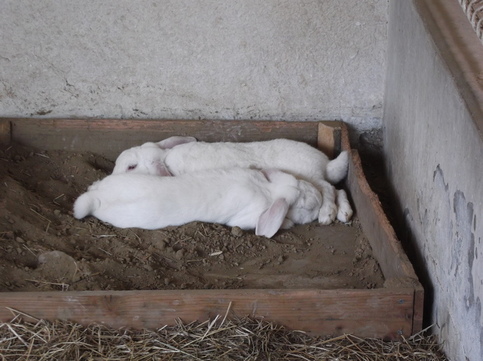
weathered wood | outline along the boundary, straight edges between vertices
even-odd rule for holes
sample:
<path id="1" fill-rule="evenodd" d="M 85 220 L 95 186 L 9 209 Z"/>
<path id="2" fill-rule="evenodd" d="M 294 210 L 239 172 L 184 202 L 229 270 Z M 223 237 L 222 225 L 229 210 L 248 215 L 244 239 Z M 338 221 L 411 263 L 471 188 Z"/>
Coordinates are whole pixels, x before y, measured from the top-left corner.
<path id="1" fill-rule="evenodd" d="M 318 129 L 317 144 L 317 148 L 324 152 L 329 158 L 333 158 L 335 151 L 336 153 L 335 147 L 336 141 L 334 138 L 335 128 L 324 124 L 319 124 Z"/>
<path id="2" fill-rule="evenodd" d="M 409 260 L 396 236 L 393 228 L 386 216 L 384 212 L 378 197 L 371 189 L 364 175 L 360 158 L 357 150 L 352 150 L 350 160 L 347 181 L 351 196 L 353 200 L 363 231 L 370 243 L 374 254 L 379 263 L 384 275 L 387 280 L 392 278 L 401 280 L 401 282 L 407 282 L 406 278 L 413 281 L 418 284 L 417 277 Z"/>
<path id="3" fill-rule="evenodd" d="M 317 146 L 318 122 L 253 121 L 189 120 L 127 120 L 105 119 L 4 119 L 12 124 L 12 140 L 27 145 L 44 149 L 57 149 L 95 152 L 114 160 L 122 150 L 150 141 L 158 141 L 174 135 L 190 135 L 204 141 L 239 141 L 243 142 L 265 140 L 277 138 L 286 138 L 305 142 L 313 146 Z M 325 122 L 329 124 L 334 122 Z"/>
<path id="4" fill-rule="evenodd" d="M 341 150 L 345 150 L 350 151 L 351 149 L 351 147 L 349 137 L 349 133 L 348 128 L 346 124 L 342 122 L 340 122 L 340 130 L 341 128 L 340 135 L 340 142 L 339 146 Z"/>
<path id="5" fill-rule="evenodd" d="M 412 332 L 413 289 L 389 290 L 384 288 L 374 290 L 214 290 L 122 291 L 52 292 L 2 293 L 0 299 L 0 321 L 9 321 L 13 315 L 6 307 L 19 310 L 36 318 L 52 320 L 56 319 L 71 320 L 82 324 L 101 323 L 115 328 L 124 327 L 156 329 L 167 324 L 172 326 L 178 318 L 186 322 L 211 320 L 217 315 L 224 316 L 229 311 L 229 316 L 249 316 L 260 317 L 285 326 L 291 329 L 302 330 L 314 335 L 336 335 L 346 333 L 351 333 L 364 337 L 381 337 L 394 339 L 401 335 L 408 336 Z"/>
<path id="6" fill-rule="evenodd" d="M 394 338 L 401 334 L 407 336 L 421 330 L 424 292 L 376 196 L 366 182 L 357 150 L 351 151 L 349 170 L 346 185 L 366 236 L 369 240 L 386 279 L 386 288 L 366 290 L 203 290 L 44 292 L 0 293 L 0 319 L 7 322 L 12 316 L 7 307 L 13 308 L 38 318 L 71 320 L 85 324 L 96 322 L 116 327 L 154 328 L 173 323 L 178 317 L 187 322 L 196 320 L 203 321 L 225 313 L 230 307 L 230 315 L 249 315 L 263 317 L 271 321 L 319 335 L 351 333 L 364 337 L 379 337 Z M 156 141 L 174 135 L 190 135 L 205 141 L 247 141 L 264 140 L 282 137 L 306 142 L 336 155 L 341 150 L 350 150 L 347 128 L 343 122 L 220 121 L 160 120 L 39 119 L 0 119 L 0 137 L 27 145 L 44 149 L 61 149 L 79 151 L 92 151 L 113 159 L 124 149 L 149 141 Z"/>
<path id="7" fill-rule="evenodd" d="M 415 289 L 414 294 L 414 298 L 413 305 L 414 303 L 413 312 L 413 319 L 412 334 L 415 334 L 419 332 L 423 329 L 423 321 L 424 299 L 424 290 L 421 284 L 420 285 L 418 281 L 418 284 L 414 286 Z"/>
<path id="8" fill-rule="evenodd" d="M 412 335 L 422 330 L 423 324 L 424 290 L 418 279 L 413 267 L 403 249 L 383 209 L 378 197 L 372 190 L 367 182 L 364 174 L 360 157 L 357 150 L 351 150 L 348 175 L 345 182 L 348 188 L 364 233 L 371 245 L 374 254 L 380 266 L 386 280 L 386 287 L 393 289 L 404 287 L 412 287 L 414 291 L 412 325 Z M 347 128 L 344 123 L 341 127 L 341 149 L 350 149 L 350 143 Z"/>
<path id="9" fill-rule="evenodd" d="M 9 144 L 11 140 L 11 122 L 8 120 L 0 119 L 0 144 Z"/>

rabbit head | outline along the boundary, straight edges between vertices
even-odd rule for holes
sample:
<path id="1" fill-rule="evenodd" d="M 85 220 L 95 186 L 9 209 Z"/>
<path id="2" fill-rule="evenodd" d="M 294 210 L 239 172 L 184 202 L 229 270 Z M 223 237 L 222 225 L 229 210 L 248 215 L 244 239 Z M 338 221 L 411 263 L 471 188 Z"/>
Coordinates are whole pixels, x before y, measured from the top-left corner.
<path id="1" fill-rule="evenodd" d="M 164 163 L 164 159 L 166 156 L 167 151 L 159 147 L 156 143 L 149 142 L 140 146 L 134 147 L 126 150 L 121 153 L 116 160 L 115 165 L 113 170 L 113 174 L 127 173 L 140 174 L 146 174 L 163 176 L 167 176 L 171 175 Z"/>
<path id="2" fill-rule="evenodd" d="M 159 176 L 170 176 L 171 174 L 164 161 L 170 148 L 173 148 L 178 145 L 197 141 L 194 137 L 173 136 L 157 143 L 151 142 L 144 143 L 140 146 L 133 147 L 122 152 L 116 160 L 115 165 L 113 170 L 113 174 L 126 173 L 158 175 Z"/>
<path id="3" fill-rule="evenodd" d="M 311 183 L 307 181 L 296 179 L 293 175 L 274 169 L 263 169 L 262 172 L 272 185 L 272 194 L 275 199 L 286 199 L 289 207 L 286 216 L 287 220 L 286 225 L 297 224 L 303 224 L 311 222 L 318 218 L 319 212 L 323 202 L 323 198 L 319 190 Z"/>
<path id="4" fill-rule="evenodd" d="M 291 205 L 286 217 L 296 224 L 302 224 L 309 223 L 317 219 L 323 202 L 323 198 L 319 190 L 311 183 L 304 180 L 298 180 L 297 188 L 299 189 L 299 196 Z"/>

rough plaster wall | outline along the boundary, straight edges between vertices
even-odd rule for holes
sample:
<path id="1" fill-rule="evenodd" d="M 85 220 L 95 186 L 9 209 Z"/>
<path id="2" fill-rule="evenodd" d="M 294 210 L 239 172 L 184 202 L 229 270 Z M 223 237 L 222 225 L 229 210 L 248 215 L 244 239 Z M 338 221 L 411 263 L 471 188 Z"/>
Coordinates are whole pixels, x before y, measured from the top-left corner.
<path id="1" fill-rule="evenodd" d="M 381 126 L 387 32 L 387 0 L 263 1 L 247 0 L 243 1 L 189 0 L 138 1 L 116 0 L 100 1 L 47 1 L 0 0 L 0 116 L 44 116 L 53 117 L 254 119 L 301 120 L 342 119 L 363 130 Z"/>
<path id="2" fill-rule="evenodd" d="M 433 291 L 432 320 L 448 355 L 453 360 L 483 360 L 483 316 L 481 306 L 483 295 L 483 198 L 483 183 L 481 179 L 483 172 L 483 144 L 478 131 L 447 67 L 443 61 L 417 13 L 412 1 L 391 0 L 389 12 L 388 72 L 384 108 L 384 146 L 389 174 L 400 200 L 408 235 L 406 240 L 415 242 L 422 262 L 423 278 L 427 277 L 425 288 L 429 297 Z"/>

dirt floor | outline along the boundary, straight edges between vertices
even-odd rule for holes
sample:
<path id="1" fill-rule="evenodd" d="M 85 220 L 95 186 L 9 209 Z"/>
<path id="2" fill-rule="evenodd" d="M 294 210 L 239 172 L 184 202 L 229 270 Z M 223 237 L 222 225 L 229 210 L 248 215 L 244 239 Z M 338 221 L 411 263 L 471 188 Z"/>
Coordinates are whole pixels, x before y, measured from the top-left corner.
<path id="1" fill-rule="evenodd" d="M 327 227 L 312 223 L 281 232 L 271 239 L 255 236 L 253 232 L 214 224 L 195 222 L 179 227 L 170 227 L 155 231 L 115 228 L 92 217 L 79 221 L 72 217 L 72 203 L 93 182 L 110 174 L 114 163 L 96 154 L 61 151 L 41 151 L 18 146 L 0 148 L 0 291 L 97 290 L 254 288 L 317 288 L 322 289 L 353 288 L 381 288 L 384 281 L 377 263 L 372 256 L 369 243 L 362 233 L 356 216 L 351 225 L 336 223 Z"/>

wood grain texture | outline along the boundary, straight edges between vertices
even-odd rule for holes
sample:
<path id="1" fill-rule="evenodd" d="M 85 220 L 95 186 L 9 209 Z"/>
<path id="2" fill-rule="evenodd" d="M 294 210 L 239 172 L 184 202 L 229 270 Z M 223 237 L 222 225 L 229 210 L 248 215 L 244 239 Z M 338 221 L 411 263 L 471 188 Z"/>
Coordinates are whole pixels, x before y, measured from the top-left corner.
<path id="1" fill-rule="evenodd" d="M 0 144 L 9 144 L 11 141 L 11 122 L 8 120 L 0 119 Z"/>
<path id="2" fill-rule="evenodd" d="M 367 182 L 364 174 L 360 157 L 357 150 L 351 150 L 348 175 L 346 181 L 346 187 L 348 188 L 364 233 L 371 245 L 373 253 L 379 264 L 386 280 L 385 284 L 390 288 L 395 289 L 407 287 L 414 289 L 412 335 L 422 330 L 423 324 L 424 290 L 418 279 L 413 267 L 396 235 L 394 230 L 387 217 L 377 196 L 372 190 Z M 346 126 L 342 125 L 341 149 L 349 148 L 349 140 Z"/>
<path id="3" fill-rule="evenodd" d="M 186 322 L 211 320 L 217 315 L 224 316 L 229 309 L 229 317 L 236 316 L 241 317 L 245 316 L 260 317 L 285 326 L 291 329 L 303 330 L 314 335 L 337 335 L 345 333 L 351 333 L 364 337 L 380 337 L 394 339 L 401 335 L 409 336 L 412 330 L 413 293 L 411 289 L 394 290 L 379 289 L 375 290 L 189 290 L 167 291 L 111 291 L 3 293 L 0 298 L 0 321 L 8 321 L 13 316 L 7 307 L 19 310 L 36 318 L 52 320 L 57 319 L 71 320 L 82 324 L 101 323 L 115 328 L 126 327 L 155 329 L 168 324 L 174 324 L 178 318 Z"/>
<path id="4" fill-rule="evenodd" d="M 414 303 L 413 312 L 413 319 L 412 334 L 415 334 L 419 332 L 423 329 L 423 321 L 424 299 L 424 289 L 420 283 L 414 287 L 414 298 L 413 305 Z"/>
<path id="5" fill-rule="evenodd" d="M 397 238 L 394 230 L 384 212 L 378 197 L 371 189 L 364 175 L 360 158 L 357 150 L 352 150 L 350 160 L 348 177 L 347 178 L 348 186 L 360 221 L 364 232 L 369 241 L 386 279 L 392 278 L 401 280 L 401 282 L 412 282 L 419 284 L 417 277 L 411 264 L 404 251 L 400 242 Z"/>
<path id="6" fill-rule="evenodd" d="M 334 137 L 336 128 L 323 124 L 319 124 L 318 129 L 317 144 L 317 148 L 326 154 L 329 158 L 333 158 L 336 151 L 334 145 L 337 143 Z"/>
<path id="7" fill-rule="evenodd" d="M 22 144 L 44 149 L 54 149 L 84 151 L 91 151 L 105 156 L 113 160 L 117 157 L 122 150 L 150 141 L 158 141 L 174 135 L 188 135 L 193 136 L 202 141 L 237 141 L 242 142 L 266 140 L 278 138 L 286 138 L 305 142 L 313 146 L 317 146 L 318 122 L 253 121 L 191 120 L 133 120 L 111 119 L 4 119 L 12 124 L 12 140 Z M 324 122 L 328 125 L 335 122 Z"/>
<path id="8" fill-rule="evenodd" d="M 342 150 L 350 151 L 351 149 L 351 147 L 349 137 L 349 133 L 348 128 L 346 124 L 342 122 L 340 122 L 340 142 L 339 146 L 342 152 Z"/>

